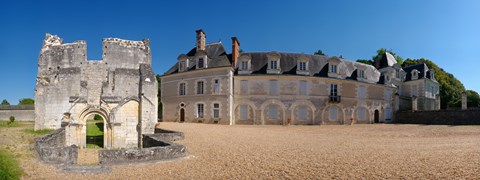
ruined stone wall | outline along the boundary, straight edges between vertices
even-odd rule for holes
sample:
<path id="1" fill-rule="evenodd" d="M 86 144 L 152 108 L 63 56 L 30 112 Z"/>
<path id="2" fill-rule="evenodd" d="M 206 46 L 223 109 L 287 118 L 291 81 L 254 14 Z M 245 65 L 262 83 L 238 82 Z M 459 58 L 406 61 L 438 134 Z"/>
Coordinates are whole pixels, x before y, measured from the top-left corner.
<path id="1" fill-rule="evenodd" d="M 113 38 L 103 38 L 103 55 L 101 61 L 87 61 L 86 56 L 86 41 L 77 41 L 73 43 L 63 43 L 62 39 L 57 36 L 47 34 L 39 56 L 39 62 L 37 78 L 37 84 L 35 90 L 35 129 L 59 129 L 62 121 L 85 124 L 85 117 L 92 113 L 104 114 L 108 127 L 112 127 L 114 133 L 111 138 L 116 140 L 110 146 L 119 147 L 125 147 L 138 146 L 143 133 L 152 134 L 157 120 L 157 82 L 151 66 L 151 52 L 148 39 L 141 41 L 132 41 Z M 80 125 L 79 131 L 85 131 Z"/>
<path id="2" fill-rule="evenodd" d="M 231 110 L 230 100 L 231 94 L 232 72 L 230 67 L 225 68 L 220 68 L 200 70 L 189 72 L 184 72 L 173 75 L 162 77 L 162 89 L 163 121 L 178 122 L 180 119 L 180 109 L 185 109 L 185 122 L 199 122 L 206 123 L 231 124 L 230 108 Z M 220 103 L 220 118 L 218 119 L 213 118 L 213 103 Z M 204 118 L 197 118 L 197 103 L 204 103 Z M 204 81 L 204 94 L 197 94 L 197 81 Z M 186 83 L 186 95 L 180 96 L 179 93 L 179 83 Z M 220 84 L 220 92 L 216 94 L 213 91 L 214 80 L 219 80 Z M 184 106 L 180 107 L 182 103 Z"/>

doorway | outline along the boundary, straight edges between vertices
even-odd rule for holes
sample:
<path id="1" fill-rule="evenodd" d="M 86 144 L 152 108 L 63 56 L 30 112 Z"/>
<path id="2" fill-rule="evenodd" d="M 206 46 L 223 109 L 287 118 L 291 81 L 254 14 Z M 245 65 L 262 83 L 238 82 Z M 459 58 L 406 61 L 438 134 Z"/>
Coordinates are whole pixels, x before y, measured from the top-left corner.
<path id="1" fill-rule="evenodd" d="M 374 115 L 374 123 L 379 123 L 379 111 L 377 110 L 375 110 Z"/>
<path id="2" fill-rule="evenodd" d="M 101 116 L 97 114 L 92 114 L 87 117 L 86 126 L 86 147 L 89 148 L 103 148 L 104 146 L 104 118 Z"/>
<path id="3" fill-rule="evenodd" d="M 184 108 L 181 108 L 180 111 L 180 122 L 184 122 L 185 120 L 185 112 Z"/>

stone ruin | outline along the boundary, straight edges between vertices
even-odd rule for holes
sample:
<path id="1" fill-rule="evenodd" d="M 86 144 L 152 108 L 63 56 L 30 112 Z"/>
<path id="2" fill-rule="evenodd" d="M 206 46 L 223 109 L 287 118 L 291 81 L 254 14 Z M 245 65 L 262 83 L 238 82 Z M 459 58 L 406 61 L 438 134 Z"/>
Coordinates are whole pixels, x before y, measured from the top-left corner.
<path id="1" fill-rule="evenodd" d="M 76 41 L 72 43 L 64 43 L 58 36 L 47 33 L 38 60 L 38 71 L 35 92 L 35 130 L 44 129 L 57 129 L 54 133 L 36 139 L 35 148 L 43 162 L 59 164 L 76 164 L 78 155 L 78 149 L 86 148 L 87 142 L 86 137 L 87 119 L 91 119 L 95 114 L 103 118 L 103 148 L 98 153 L 100 164 L 106 164 L 170 159 L 185 156 L 186 150 L 183 145 L 171 143 L 172 138 L 164 137 L 177 136 L 183 138 L 183 134 L 169 131 L 168 135 L 154 127 L 157 121 L 158 85 L 151 64 L 151 51 L 148 38 L 141 41 L 132 41 L 115 38 L 104 38 L 102 44 L 103 52 L 101 61 L 87 61 L 86 41 Z"/>

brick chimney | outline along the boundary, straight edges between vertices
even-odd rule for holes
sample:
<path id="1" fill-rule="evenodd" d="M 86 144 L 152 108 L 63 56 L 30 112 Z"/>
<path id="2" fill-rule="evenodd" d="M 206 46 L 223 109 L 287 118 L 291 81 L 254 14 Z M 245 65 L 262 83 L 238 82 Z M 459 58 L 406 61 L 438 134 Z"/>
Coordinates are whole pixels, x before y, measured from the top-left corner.
<path id="1" fill-rule="evenodd" d="M 240 52 L 240 44 L 237 38 L 235 37 L 230 38 L 232 39 L 232 66 L 235 67 L 236 67 L 237 60 Z"/>
<path id="2" fill-rule="evenodd" d="M 205 50 L 206 38 L 205 32 L 201 29 L 197 30 L 196 31 L 196 49 L 197 51 L 201 50 Z"/>

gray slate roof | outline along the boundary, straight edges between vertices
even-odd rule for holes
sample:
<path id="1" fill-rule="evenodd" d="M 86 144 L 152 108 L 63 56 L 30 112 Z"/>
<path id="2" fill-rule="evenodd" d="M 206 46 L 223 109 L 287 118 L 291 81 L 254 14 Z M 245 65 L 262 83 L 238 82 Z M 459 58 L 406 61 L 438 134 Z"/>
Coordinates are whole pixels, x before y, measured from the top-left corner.
<path id="1" fill-rule="evenodd" d="M 430 74 L 431 72 L 428 67 L 425 63 L 422 63 L 418 64 L 405 67 L 403 69 L 406 73 L 406 77 L 405 81 L 409 81 L 412 80 L 412 76 L 411 71 L 415 69 L 419 71 L 418 78 L 419 79 L 425 78 L 429 78 L 431 77 Z"/>
<path id="2" fill-rule="evenodd" d="M 329 69 L 328 60 L 330 57 L 319 55 L 312 55 L 296 53 L 278 53 L 281 55 L 280 60 L 280 74 L 291 75 L 296 75 L 297 65 L 297 59 L 301 56 L 307 56 L 309 59 L 308 72 L 309 70 L 309 76 L 324 77 L 328 77 L 328 67 Z M 337 68 L 339 74 L 344 74 L 346 75 L 345 79 L 357 80 L 357 68 L 361 67 L 365 69 L 365 73 L 370 83 L 378 83 L 380 76 L 380 72 L 372 66 L 361 63 L 349 61 L 341 58 L 341 62 Z M 251 59 L 251 66 L 252 74 L 267 74 L 268 64 L 268 59 L 267 54 L 270 52 L 254 52 L 252 53 L 242 53 L 241 56 L 245 54 L 250 55 Z M 238 75 L 238 68 L 234 74 Z"/>
<path id="3" fill-rule="evenodd" d="M 226 53 L 225 49 L 222 44 L 223 43 L 218 42 L 217 43 L 213 43 L 205 45 L 205 52 L 206 50 L 208 61 L 207 59 L 208 68 L 224 67 L 228 67 L 232 65 L 231 56 L 231 55 Z M 196 62 L 194 58 L 197 51 L 195 47 L 194 47 L 186 54 L 189 58 L 187 59 L 190 59 L 189 66 L 189 71 L 198 69 L 196 67 Z M 168 75 L 178 73 L 178 60 L 168 71 L 164 73 L 164 75 Z"/>

